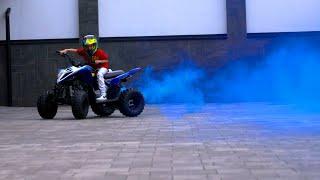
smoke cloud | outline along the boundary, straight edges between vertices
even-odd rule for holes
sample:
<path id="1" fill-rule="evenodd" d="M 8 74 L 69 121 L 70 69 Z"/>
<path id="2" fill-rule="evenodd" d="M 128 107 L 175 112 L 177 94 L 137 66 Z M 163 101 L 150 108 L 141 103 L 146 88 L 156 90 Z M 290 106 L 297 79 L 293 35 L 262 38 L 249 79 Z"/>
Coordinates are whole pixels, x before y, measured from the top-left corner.
<path id="1" fill-rule="evenodd" d="M 319 47 L 313 45 L 305 41 L 299 40 L 286 40 L 285 42 L 274 47 L 272 51 L 263 58 L 255 60 L 249 60 L 243 59 L 230 62 L 216 72 L 210 73 L 205 68 L 196 66 L 192 60 L 184 60 L 178 65 L 169 70 L 160 72 L 155 72 L 152 67 L 146 68 L 142 76 L 139 84 L 139 88 L 143 93 L 148 103 L 179 103 L 197 105 L 212 102 L 259 102 L 263 101 L 272 102 L 296 104 L 308 108 L 315 108 L 319 107 L 320 96 L 319 92 L 320 88 L 320 54 Z"/>

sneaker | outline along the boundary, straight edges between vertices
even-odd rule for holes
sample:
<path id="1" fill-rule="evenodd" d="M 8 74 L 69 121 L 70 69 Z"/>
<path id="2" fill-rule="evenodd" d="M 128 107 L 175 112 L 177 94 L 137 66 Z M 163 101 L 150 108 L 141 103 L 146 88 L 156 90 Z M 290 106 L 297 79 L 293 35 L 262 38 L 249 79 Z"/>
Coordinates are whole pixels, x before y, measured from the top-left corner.
<path id="1" fill-rule="evenodd" d="M 98 98 L 96 98 L 96 102 L 99 103 L 101 103 L 107 101 L 107 97 L 105 96 L 101 96 Z"/>

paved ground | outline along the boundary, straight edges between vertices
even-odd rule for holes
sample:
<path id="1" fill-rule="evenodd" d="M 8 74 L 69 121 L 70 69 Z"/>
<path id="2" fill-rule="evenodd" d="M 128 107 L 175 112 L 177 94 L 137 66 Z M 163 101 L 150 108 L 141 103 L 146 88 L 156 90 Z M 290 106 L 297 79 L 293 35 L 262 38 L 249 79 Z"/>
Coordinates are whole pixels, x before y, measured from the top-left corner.
<path id="1" fill-rule="evenodd" d="M 295 111 L 289 106 L 275 105 L 264 103 L 246 103 L 241 104 L 210 104 L 200 107 L 186 107 L 182 105 L 157 105 L 147 106 L 145 112 L 137 118 L 125 118 L 117 112 L 109 118 L 97 118 L 91 112 L 87 120 L 74 120 L 69 107 L 60 108 L 56 120 L 41 120 L 35 108 L 16 108 L 0 107 L 0 179 L 113 179 L 141 180 L 148 179 L 237 179 L 249 180 L 254 179 L 320 179 L 320 113 L 304 113 Z"/>

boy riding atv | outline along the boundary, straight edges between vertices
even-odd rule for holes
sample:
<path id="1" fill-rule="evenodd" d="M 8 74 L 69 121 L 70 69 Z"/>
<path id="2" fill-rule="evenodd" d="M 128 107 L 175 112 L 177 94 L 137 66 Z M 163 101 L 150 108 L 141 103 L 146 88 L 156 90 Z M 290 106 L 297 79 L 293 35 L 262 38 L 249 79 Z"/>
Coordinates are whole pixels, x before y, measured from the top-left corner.
<path id="1" fill-rule="evenodd" d="M 145 104 L 142 93 L 132 88 L 127 88 L 124 84 L 134 75 L 142 69 L 139 67 L 134 68 L 126 72 L 122 70 L 117 70 L 113 71 L 109 70 L 108 54 L 97 48 L 97 39 L 91 35 L 87 35 L 82 40 L 83 48 L 75 49 L 65 49 L 56 52 L 68 61 L 71 66 L 58 70 L 56 83 L 52 89 L 46 91 L 40 95 L 37 101 L 37 108 L 40 116 L 44 119 L 53 119 L 57 113 L 58 105 L 71 105 L 72 113 L 76 119 L 83 119 L 87 117 L 88 111 L 90 106 L 94 113 L 99 116 L 106 117 L 112 114 L 117 109 L 124 115 L 128 117 L 135 117 L 142 113 Z M 85 59 L 86 64 L 80 63 L 66 53 L 68 52 L 73 52 L 77 53 Z M 100 95 L 95 91 L 101 90 L 100 98 L 95 98 Z M 98 71 L 98 76 L 94 76 L 94 71 Z"/>
<path id="2" fill-rule="evenodd" d="M 97 38 L 93 35 L 87 35 L 82 38 L 82 48 L 75 49 L 71 48 L 62 50 L 60 52 L 61 54 L 65 54 L 69 52 L 73 52 L 83 57 L 87 64 L 94 68 L 97 73 L 97 79 L 99 87 L 100 92 L 100 96 L 96 100 L 97 103 L 101 103 L 107 101 L 107 95 L 106 97 L 107 87 L 104 81 L 104 77 L 109 71 L 109 55 L 102 50 L 102 49 L 98 48 L 98 43 Z"/>

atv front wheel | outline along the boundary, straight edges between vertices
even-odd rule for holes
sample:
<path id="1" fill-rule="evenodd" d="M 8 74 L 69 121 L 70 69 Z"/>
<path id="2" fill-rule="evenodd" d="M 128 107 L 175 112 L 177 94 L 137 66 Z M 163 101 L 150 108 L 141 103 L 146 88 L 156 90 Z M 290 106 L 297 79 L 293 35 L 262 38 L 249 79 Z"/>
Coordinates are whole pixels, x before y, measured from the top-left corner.
<path id="1" fill-rule="evenodd" d="M 73 114 L 76 119 L 82 119 L 86 118 L 88 113 L 89 103 L 88 95 L 85 91 L 79 90 L 75 91 L 74 90 L 74 94 L 71 101 L 72 111 Z"/>
<path id="2" fill-rule="evenodd" d="M 138 91 L 132 89 L 128 89 L 122 92 L 121 93 L 119 100 L 119 109 L 122 114 L 129 117 L 133 117 L 137 116 L 143 111 L 145 103 L 144 100 L 143 95 Z"/>
<path id="3" fill-rule="evenodd" d="M 39 97 L 37 101 L 37 109 L 39 113 L 40 116 L 44 119 L 53 119 L 55 116 L 56 115 L 58 106 L 54 99 L 54 95 L 52 94 L 47 93 L 40 96 Z"/>
<path id="4" fill-rule="evenodd" d="M 102 104 L 95 103 L 91 105 L 92 110 L 95 114 L 99 116 L 103 116 L 105 117 L 111 115 L 115 110 L 116 109 L 108 104 L 104 103 Z"/>

